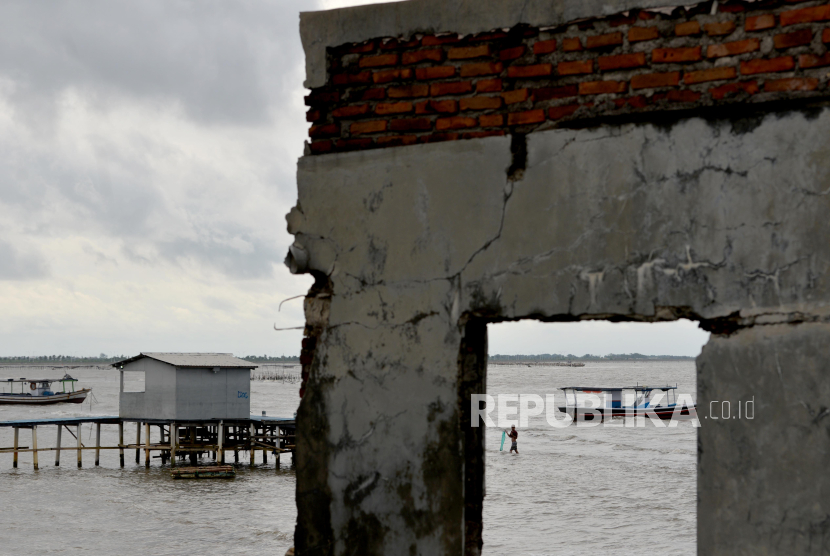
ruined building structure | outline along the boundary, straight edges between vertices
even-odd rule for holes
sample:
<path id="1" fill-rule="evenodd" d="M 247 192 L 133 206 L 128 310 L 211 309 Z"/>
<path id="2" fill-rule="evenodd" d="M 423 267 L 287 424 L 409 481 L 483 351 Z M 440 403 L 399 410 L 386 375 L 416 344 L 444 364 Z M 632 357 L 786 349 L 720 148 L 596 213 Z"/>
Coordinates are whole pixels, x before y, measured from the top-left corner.
<path id="1" fill-rule="evenodd" d="M 288 231 L 296 237 L 287 261 L 293 272 L 312 273 L 316 280 L 307 300 L 297 458 L 297 554 L 474 555 L 481 551 L 481 510 L 485 491 L 483 429 L 470 427 L 470 394 L 485 392 L 488 323 L 520 319 L 665 321 L 688 317 L 713 334 L 697 361 L 699 408 L 720 400 L 755 400 L 755 420 L 707 420 L 699 430 L 698 549 L 701 555 L 830 554 L 830 283 L 830 88 L 830 5 L 827 1 L 687 2 L 672 0 L 412 0 L 302 15 L 301 32 L 306 51 L 310 138 L 298 170 L 298 203 L 288 216 Z"/>

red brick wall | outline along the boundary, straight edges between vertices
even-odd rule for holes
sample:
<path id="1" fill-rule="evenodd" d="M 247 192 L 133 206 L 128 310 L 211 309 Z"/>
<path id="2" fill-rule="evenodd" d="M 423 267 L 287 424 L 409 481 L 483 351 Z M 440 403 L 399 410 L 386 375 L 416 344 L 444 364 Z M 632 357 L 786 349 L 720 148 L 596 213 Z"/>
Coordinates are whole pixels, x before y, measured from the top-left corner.
<path id="1" fill-rule="evenodd" d="M 830 2 L 788 0 L 775 2 L 720 3 L 714 15 L 709 2 L 688 11 L 680 8 L 669 14 L 641 11 L 600 19 L 580 21 L 550 29 L 523 27 L 464 37 L 455 35 L 417 36 L 405 41 L 381 39 L 329 49 L 329 82 L 306 97 L 312 154 L 472 138 L 544 129 L 572 121 L 625 114 L 830 95 L 827 82 L 830 75 Z"/>

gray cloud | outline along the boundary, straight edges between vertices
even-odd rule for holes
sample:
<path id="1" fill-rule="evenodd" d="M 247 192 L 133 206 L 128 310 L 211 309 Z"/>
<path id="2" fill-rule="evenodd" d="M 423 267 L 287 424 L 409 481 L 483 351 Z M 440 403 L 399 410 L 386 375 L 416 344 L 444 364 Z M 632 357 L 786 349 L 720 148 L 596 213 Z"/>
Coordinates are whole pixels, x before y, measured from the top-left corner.
<path id="1" fill-rule="evenodd" d="M 16 248 L 6 241 L 0 240 L 0 280 L 28 280 L 45 278 L 49 276 L 49 269 L 47 264 L 42 255 L 37 251 L 24 251 Z"/>
<path id="2" fill-rule="evenodd" d="M 299 7 L 309 8 L 297 1 L 247 0 L 234 2 L 215 0 L 162 0 L 137 2 L 121 0 L 78 0 L 73 2 L 13 0 L 0 5 L 0 74 L 14 82 L 14 99 L 33 119 L 47 111 L 57 95 L 71 88 L 95 97 L 103 106 L 119 95 L 151 102 L 177 102 L 189 117 L 206 123 L 268 124 L 272 110 L 296 84 L 291 69 L 302 60 L 297 28 Z"/>
<path id="3" fill-rule="evenodd" d="M 298 32 L 299 10 L 315 9 L 317 3 L 292 0 L 79 0 L 72 2 L 13 0 L 0 4 L 0 95 L 10 107 L 15 128 L 0 137 L 0 148 L 8 155 L 0 158 L 0 215 L 14 231 L 36 241 L 70 234 L 86 238 L 82 250 L 99 263 L 121 257 L 144 266 L 191 263 L 220 272 L 231 279 L 268 278 L 284 256 L 282 226 L 263 226 L 261 214 L 253 218 L 246 197 L 294 202 L 294 161 L 303 137 L 285 134 L 286 117 L 297 132 L 304 128 L 302 113 L 289 111 L 301 94 L 303 58 Z M 138 122 L 134 134 L 116 124 L 112 131 L 93 126 L 78 132 L 84 139 L 82 147 L 66 143 L 67 95 L 80 99 L 85 109 L 97 110 L 104 121 L 125 107 L 159 115 L 159 121 L 179 117 L 185 125 L 205 130 L 202 139 L 207 144 L 226 128 L 231 134 L 243 129 L 271 135 L 270 152 L 255 144 L 244 162 L 245 186 L 218 161 L 194 160 L 191 151 L 200 149 L 153 134 L 155 121 Z M 45 262 L 17 256 L 15 279 L 44 276 Z M 120 254 L 102 247 L 114 241 L 120 246 Z M 238 193 L 229 203 L 227 191 Z M 274 187 L 278 195 L 264 193 Z"/>
<path id="4" fill-rule="evenodd" d="M 273 240 L 254 238 L 248 235 L 238 235 L 227 239 L 245 242 L 249 247 L 245 249 L 220 240 L 216 237 L 209 237 L 197 240 L 191 240 L 179 238 L 168 241 L 159 241 L 157 245 L 161 257 L 171 262 L 182 263 L 192 261 L 202 266 L 210 267 L 232 278 L 239 279 L 247 279 L 272 277 L 274 273 L 273 265 L 279 261 L 284 255 Z"/>

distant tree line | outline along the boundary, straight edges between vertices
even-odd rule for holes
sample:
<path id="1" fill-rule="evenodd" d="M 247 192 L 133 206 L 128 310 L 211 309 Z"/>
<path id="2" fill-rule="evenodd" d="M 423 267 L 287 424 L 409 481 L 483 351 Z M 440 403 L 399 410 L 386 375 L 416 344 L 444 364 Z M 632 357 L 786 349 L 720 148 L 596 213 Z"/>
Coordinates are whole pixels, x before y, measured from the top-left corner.
<path id="1" fill-rule="evenodd" d="M 269 356 L 265 355 L 259 356 L 255 356 L 246 356 L 241 358 L 251 362 L 262 363 L 299 363 L 299 356 Z"/>
<path id="2" fill-rule="evenodd" d="M 0 356 L 0 365 L 63 365 L 104 364 L 113 363 L 130 357 L 122 355 L 110 356 L 102 353 L 98 356 L 79 356 L 57 355 L 27 356 Z M 263 355 L 261 356 L 246 356 L 241 358 L 251 362 L 262 363 L 294 363 L 299 362 L 299 356 L 271 356 Z"/>
<path id="3" fill-rule="evenodd" d="M 525 361 L 582 361 L 586 360 L 597 361 L 615 361 L 638 360 L 694 360 L 694 357 L 686 356 L 664 355 L 648 355 L 637 353 L 632 353 L 628 354 L 610 354 L 603 356 L 588 354 L 581 356 L 577 356 L 573 354 L 561 355 L 563 354 L 540 354 L 532 355 L 528 354 L 512 355 L 503 355 L 499 354 L 489 355 L 489 360 L 494 362 Z"/>
<path id="4" fill-rule="evenodd" d="M 0 357 L 0 364 L 7 365 L 29 365 L 33 364 L 48 365 L 68 365 L 113 363 L 127 358 L 127 356 L 120 355 L 114 356 L 108 356 L 102 353 L 98 356 L 79 356 L 57 355 L 25 356 L 14 356 Z"/>

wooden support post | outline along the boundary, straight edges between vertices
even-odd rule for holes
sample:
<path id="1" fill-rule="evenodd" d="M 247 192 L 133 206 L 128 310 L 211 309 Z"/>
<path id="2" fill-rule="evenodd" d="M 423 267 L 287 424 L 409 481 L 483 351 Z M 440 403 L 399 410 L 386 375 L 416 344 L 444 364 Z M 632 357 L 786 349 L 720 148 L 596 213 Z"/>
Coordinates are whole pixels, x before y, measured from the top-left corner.
<path id="1" fill-rule="evenodd" d="M 140 464 L 140 455 L 141 433 L 141 422 L 137 422 L 136 437 L 136 443 L 135 460 L 136 464 Z"/>
<path id="2" fill-rule="evenodd" d="M 150 424 L 145 422 L 145 468 L 150 468 Z"/>
<path id="3" fill-rule="evenodd" d="M 33 464 L 34 470 L 39 470 L 38 462 L 37 439 L 37 427 L 35 424 L 32 428 L 32 432 Z"/>
<path id="4" fill-rule="evenodd" d="M 195 448 L 196 440 L 196 427 L 192 425 L 189 429 L 189 440 L 191 448 Z M 189 452 L 189 457 L 191 465 L 195 466 L 197 463 L 197 454 L 194 450 Z"/>
<path id="5" fill-rule="evenodd" d="M 170 427 L 169 437 L 170 437 L 171 466 L 174 467 L 176 466 L 176 450 L 178 443 L 178 428 L 175 422 L 171 422 Z"/>
<path id="6" fill-rule="evenodd" d="M 82 468 L 82 425 L 79 423 L 77 426 L 77 464 L 78 468 Z"/>
<path id="7" fill-rule="evenodd" d="M 165 441 L 164 432 L 164 428 L 163 424 L 158 426 L 159 430 L 159 445 L 163 445 Z M 164 451 L 165 450 L 161 450 L 161 462 L 163 466 L 166 460 L 166 459 Z"/>
<path id="8" fill-rule="evenodd" d="M 282 432 L 280 428 L 276 426 L 275 431 L 277 437 L 276 442 L 277 449 L 275 458 L 276 462 L 276 469 L 279 470 L 280 466 L 280 458 L 283 442 L 281 438 Z"/>
<path id="9" fill-rule="evenodd" d="M 119 445 L 120 467 L 124 468 L 125 463 L 124 444 L 124 422 L 119 422 Z"/>
<path id="10" fill-rule="evenodd" d="M 237 463 L 239 462 L 239 455 L 238 451 L 239 443 L 239 427 L 237 426 L 232 427 L 234 443 L 234 462 Z"/>
<path id="11" fill-rule="evenodd" d="M 255 444 L 254 440 L 255 434 L 255 425 L 252 421 L 249 428 L 249 436 L 250 458 L 250 465 L 253 466 L 255 465 Z"/>
<path id="12" fill-rule="evenodd" d="M 13 468 L 18 468 L 18 457 L 19 435 L 19 428 L 14 426 L 14 445 L 13 464 Z"/>
<path id="13" fill-rule="evenodd" d="M 57 429 L 56 450 L 55 462 L 55 466 L 60 466 L 61 446 L 61 440 L 63 425 L 58 424 Z"/>
<path id="14" fill-rule="evenodd" d="M 218 459 L 219 463 L 224 464 L 225 463 L 224 448 L 223 449 L 224 441 L 224 430 L 223 421 L 220 421 L 217 428 Z"/>
<path id="15" fill-rule="evenodd" d="M 96 427 L 96 440 L 95 461 L 95 465 L 97 468 L 100 464 L 100 450 L 101 444 L 100 440 L 101 434 L 101 424 L 97 422 Z"/>

